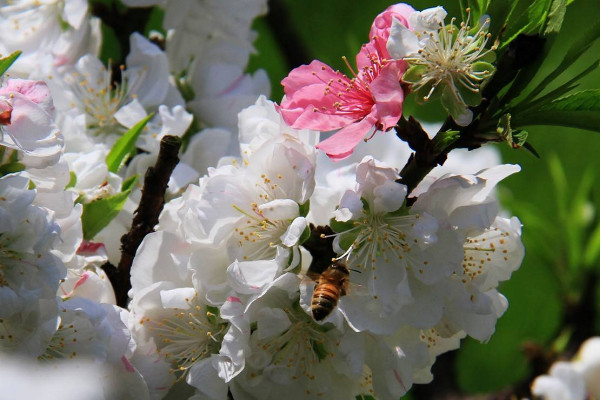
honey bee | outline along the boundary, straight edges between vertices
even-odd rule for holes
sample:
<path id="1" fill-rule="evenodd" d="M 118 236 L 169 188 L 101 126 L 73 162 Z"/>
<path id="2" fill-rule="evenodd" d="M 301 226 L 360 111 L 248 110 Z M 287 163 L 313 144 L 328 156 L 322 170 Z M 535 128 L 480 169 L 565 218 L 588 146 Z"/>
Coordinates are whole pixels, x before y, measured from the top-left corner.
<path id="1" fill-rule="evenodd" d="M 345 295 L 348 289 L 349 282 L 349 269 L 342 261 L 334 261 L 317 277 L 311 303 L 311 310 L 313 317 L 316 321 L 320 321 L 326 318 L 336 307 L 340 297 Z"/>

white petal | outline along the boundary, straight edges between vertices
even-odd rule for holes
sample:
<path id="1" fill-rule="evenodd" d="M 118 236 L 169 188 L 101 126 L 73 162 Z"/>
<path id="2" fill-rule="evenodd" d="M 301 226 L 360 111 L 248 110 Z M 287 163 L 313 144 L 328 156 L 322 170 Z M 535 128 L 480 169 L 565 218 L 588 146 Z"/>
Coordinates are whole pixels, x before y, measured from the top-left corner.
<path id="1" fill-rule="evenodd" d="M 240 262 L 236 260 L 227 268 L 228 280 L 233 289 L 240 293 L 249 294 L 257 293 L 259 289 L 272 282 L 275 277 L 279 275 L 282 269 L 280 263 L 275 260 L 264 260 Z"/>
<path id="2" fill-rule="evenodd" d="M 212 399 L 225 399 L 227 396 L 227 391 L 228 385 L 218 376 L 217 371 L 214 367 L 212 358 L 207 358 L 195 362 L 189 370 L 188 374 L 186 377 L 186 382 L 208 396 Z"/>
<path id="3" fill-rule="evenodd" d="M 483 201 L 491 192 L 498 182 L 511 175 L 520 171 L 521 167 L 516 164 L 505 164 L 501 165 L 495 166 L 494 167 L 483 170 L 476 174 L 479 177 L 486 180 L 486 184 L 484 189 L 480 191 L 477 195 L 473 197 L 473 201 Z"/>
<path id="4" fill-rule="evenodd" d="M 193 168 L 184 163 L 179 162 L 176 166 L 173 172 L 170 177 L 168 184 L 168 189 L 171 193 L 175 194 L 181 191 L 188 185 L 192 183 L 197 182 L 200 177 L 199 173 Z"/>
<path id="5" fill-rule="evenodd" d="M 262 340 L 266 338 L 279 335 L 289 328 L 291 322 L 284 310 L 275 308 L 263 308 L 258 312 L 257 325 L 258 338 Z"/>
<path id="6" fill-rule="evenodd" d="M 409 55 L 417 53 L 421 47 L 418 38 L 413 31 L 410 30 L 397 20 L 394 17 L 387 44 L 387 49 L 391 57 L 395 59 L 402 59 Z"/>
<path id="7" fill-rule="evenodd" d="M 532 394 L 543 396 L 547 400 L 585 400 L 585 382 L 582 376 L 574 369 L 570 363 L 564 362 L 558 362 L 552 365 L 550 372 L 550 376 L 546 375 L 536 378 L 532 385 Z"/>
<path id="8" fill-rule="evenodd" d="M 183 136 L 191 124 L 193 119 L 193 115 L 187 112 L 184 107 L 177 105 L 170 111 L 167 106 L 161 105 L 159 108 L 159 112 L 163 126 L 161 130 L 161 136 L 168 135 Z"/>
<path id="9" fill-rule="evenodd" d="M 128 128 L 132 127 L 141 120 L 147 116 L 147 114 L 144 108 L 138 100 L 134 99 L 129 103 L 119 109 L 114 115 L 114 117 L 119 123 Z"/>
<path id="10" fill-rule="evenodd" d="M 129 82 L 129 93 L 136 96 L 136 98 L 143 106 L 148 107 L 157 106 L 162 103 L 167 93 L 169 85 L 169 70 L 168 61 L 165 53 L 160 50 L 160 48 L 135 31 L 130 38 L 130 43 L 131 51 L 126 60 L 127 68 L 126 72 Z"/>
<path id="11" fill-rule="evenodd" d="M 357 217 L 363 212 L 363 204 L 359 194 L 352 190 L 347 190 L 344 194 L 340 200 L 340 205 L 339 209 L 334 212 L 334 217 L 339 221 L 344 222 Z"/>
<path id="12" fill-rule="evenodd" d="M 308 224 L 304 217 L 298 217 L 290 224 L 286 231 L 281 237 L 281 241 L 284 246 L 291 247 L 297 244 L 300 237 L 304 231 Z"/>
<path id="13" fill-rule="evenodd" d="M 158 281 L 166 281 L 178 283 L 184 286 L 189 286 L 188 281 L 190 273 L 187 268 L 189 253 L 189 245 L 174 234 L 163 231 L 159 231 L 147 235 L 138 249 L 131 270 L 131 275 L 132 291 L 140 290 Z"/>
<path id="14" fill-rule="evenodd" d="M 396 211 L 402 206 L 407 193 L 407 189 L 405 185 L 398 184 L 394 181 L 386 181 L 385 183 L 375 188 L 373 192 L 375 196 L 374 203 L 374 208 L 373 212 L 378 213 L 384 213 Z"/>
<path id="15" fill-rule="evenodd" d="M 443 7 L 438 6 L 423 10 L 420 12 L 416 12 L 412 13 L 409 17 L 409 23 L 412 29 L 418 31 L 426 31 L 437 30 L 447 15 L 447 13 Z"/>
<path id="16" fill-rule="evenodd" d="M 189 301 L 193 298 L 196 292 L 193 288 L 178 288 L 176 289 L 166 290 L 162 290 L 160 293 L 162 303 L 165 308 L 172 308 L 189 309 L 190 305 Z"/>
<path id="17" fill-rule="evenodd" d="M 277 199 L 267 203 L 261 204 L 258 208 L 267 219 L 274 220 L 292 220 L 299 216 L 299 208 L 298 204 L 294 201 L 290 199 Z"/>

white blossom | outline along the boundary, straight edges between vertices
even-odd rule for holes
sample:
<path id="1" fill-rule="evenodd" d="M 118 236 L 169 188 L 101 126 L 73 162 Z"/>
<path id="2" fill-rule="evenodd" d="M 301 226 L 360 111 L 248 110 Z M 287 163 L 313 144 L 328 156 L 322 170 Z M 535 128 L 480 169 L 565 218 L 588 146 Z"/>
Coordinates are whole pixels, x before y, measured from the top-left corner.
<path id="1" fill-rule="evenodd" d="M 54 124 L 54 105 L 47 85 L 43 82 L 18 79 L 9 79 L 6 84 L 0 88 L 0 145 L 19 150 L 28 155 L 30 166 L 40 168 L 54 164 L 58 161 L 63 147 L 63 138 Z"/>
<path id="2" fill-rule="evenodd" d="M 0 328 L 0 347 L 5 351 L 14 351 L 35 356 L 41 353 L 56 324 L 57 312 L 56 294 L 59 282 L 66 274 L 66 268 L 59 258 L 52 253 L 52 249 L 60 234 L 60 229 L 47 209 L 33 205 L 36 191 L 28 189 L 29 180 L 19 175 L 8 175 L 0 178 L 0 294 L 2 306 Z"/>
<path id="3" fill-rule="evenodd" d="M 34 77 L 39 79 L 46 78 L 47 67 L 74 64 L 82 55 L 90 53 L 96 55 L 100 49 L 100 20 L 89 16 L 88 4 L 86 0 L 49 0 L 45 1 L 23 0 L 17 0 L 3 5 L 0 11 L 0 27 L 3 32 L 11 32 L 0 39 L 0 53 L 7 54 L 20 50 L 22 54 L 11 69 L 11 75 L 23 77 Z"/>

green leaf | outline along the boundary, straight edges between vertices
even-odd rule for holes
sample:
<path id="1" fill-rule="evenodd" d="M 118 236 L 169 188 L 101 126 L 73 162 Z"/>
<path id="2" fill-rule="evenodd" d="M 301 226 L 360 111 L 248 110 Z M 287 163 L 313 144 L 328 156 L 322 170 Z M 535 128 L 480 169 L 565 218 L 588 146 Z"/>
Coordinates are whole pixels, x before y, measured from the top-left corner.
<path id="1" fill-rule="evenodd" d="M 559 32 L 563 22 L 567 7 L 567 0 L 553 0 L 547 18 L 546 26 L 543 32 L 543 35 L 546 36 L 550 34 Z"/>
<path id="2" fill-rule="evenodd" d="M 303 204 L 299 205 L 299 212 L 300 216 L 305 217 L 306 217 L 310 209 L 310 199 Z"/>
<path id="3" fill-rule="evenodd" d="M 514 125 L 551 125 L 573 127 L 600 132 L 600 89 L 588 89 L 555 100 L 542 106 L 538 111 L 520 114 L 513 119 Z"/>
<path id="4" fill-rule="evenodd" d="M 540 157 L 539 153 L 536 150 L 529 142 L 526 142 L 523 144 L 523 148 L 526 149 L 526 150 L 537 158 L 539 159 Z"/>
<path id="5" fill-rule="evenodd" d="M 592 232 L 589 239 L 585 250 L 584 257 L 584 263 L 587 265 L 596 265 L 598 258 L 600 255 L 600 224 L 598 224 Z"/>
<path id="6" fill-rule="evenodd" d="M 491 34 L 493 39 L 496 39 L 502 30 L 517 4 L 519 3 L 518 0 L 494 0 L 488 5 L 487 13 L 490 17 L 490 27 L 488 32 Z"/>
<path id="7" fill-rule="evenodd" d="M 541 82 L 532 91 L 532 93 L 538 93 L 544 89 L 576 61 L 578 60 L 581 55 L 587 51 L 600 36 L 600 21 L 595 23 L 595 24 L 576 40 L 572 42 L 561 63 Z"/>
<path id="8" fill-rule="evenodd" d="M 128 178 L 124 181 L 123 182 L 121 186 L 121 192 L 130 191 L 132 190 L 137 181 L 139 177 L 138 173 Z"/>
<path id="9" fill-rule="evenodd" d="M 535 0 L 527 7 L 526 11 L 521 13 L 515 12 L 517 18 L 512 18 L 512 14 L 507 24 L 507 27 L 503 35 L 505 39 L 503 39 L 500 47 L 503 48 L 520 34 L 530 34 L 539 33 L 540 27 L 544 26 L 551 3 L 552 0 Z M 523 1 L 519 3 L 528 3 Z"/>
<path id="10" fill-rule="evenodd" d="M 570 79 L 565 83 L 548 93 L 532 101 L 525 100 L 513 108 L 519 113 L 527 113 L 549 102 L 553 101 L 574 89 L 579 85 L 577 82 L 584 77 L 593 71 L 598 67 L 598 60 L 594 60 L 593 63 L 581 72 Z M 530 93 L 538 93 L 545 88 L 539 86 Z"/>
<path id="11" fill-rule="evenodd" d="M 490 0 L 460 0 L 460 4 L 461 12 L 463 19 L 463 21 L 466 21 L 468 17 L 467 8 L 471 9 L 470 10 L 470 20 L 476 22 L 482 15 L 486 13 Z"/>
<path id="12" fill-rule="evenodd" d="M 310 238 L 311 234 L 310 228 L 307 226 L 302 233 L 300 237 L 298 242 L 300 245 Z"/>
<path id="13" fill-rule="evenodd" d="M 149 36 L 151 31 L 156 31 L 161 33 L 166 38 L 166 32 L 163 27 L 164 11 L 159 7 L 153 7 L 150 15 L 144 29 L 144 34 L 147 38 Z"/>
<path id="14" fill-rule="evenodd" d="M 516 130 L 512 129 L 511 124 L 511 114 L 507 113 L 502 116 L 498 121 L 496 132 L 511 148 L 516 149 L 523 147 L 526 143 L 526 140 L 528 136 L 528 132 L 523 130 Z"/>
<path id="15" fill-rule="evenodd" d="M 22 171 L 25 169 L 25 165 L 19 162 L 10 162 L 0 166 L 0 177 L 8 174 Z"/>
<path id="16" fill-rule="evenodd" d="M 528 136 L 528 132 L 524 130 L 514 130 L 512 133 L 512 143 L 513 148 L 520 148 L 524 146 L 526 142 Z"/>
<path id="17" fill-rule="evenodd" d="M 0 76 L 2 76 L 21 54 L 23 52 L 19 51 L 16 51 L 7 57 L 0 59 Z"/>
<path id="18" fill-rule="evenodd" d="M 135 148 L 135 144 L 144 127 L 147 123 L 154 115 L 154 113 L 152 113 L 144 118 L 129 130 L 120 138 L 117 141 L 113 146 L 106 158 L 106 163 L 110 172 L 116 173 Z"/>
<path id="19" fill-rule="evenodd" d="M 557 99 L 554 101 L 541 107 L 540 110 L 560 111 L 600 111 L 600 89 L 588 89 Z"/>
<path id="20" fill-rule="evenodd" d="M 92 202 L 83 205 L 82 221 L 83 235 L 85 240 L 92 240 L 95 236 L 98 233 L 109 224 L 112 219 L 116 217 L 124 205 L 132 189 L 122 192 L 110 197 L 96 200 Z"/>
<path id="21" fill-rule="evenodd" d="M 69 181 L 66 186 L 65 189 L 72 188 L 77 184 L 77 178 L 76 174 L 72 171 L 70 171 L 70 177 Z"/>

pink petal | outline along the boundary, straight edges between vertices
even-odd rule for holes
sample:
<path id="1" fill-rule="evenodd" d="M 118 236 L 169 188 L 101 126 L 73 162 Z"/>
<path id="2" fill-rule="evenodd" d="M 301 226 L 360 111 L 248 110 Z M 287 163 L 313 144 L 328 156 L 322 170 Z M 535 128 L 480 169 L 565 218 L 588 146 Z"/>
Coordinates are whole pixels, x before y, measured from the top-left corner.
<path id="1" fill-rule="evenodd" d="M 327 65 L 315 59 L 310 65 L 304 65 L 295 69 L 282 81 L 286 95 L 279 108 L 280 113 L 287 124 L 296 129 L 309 129 L 327 131 L 341 128 L 365 116 L 372 107 L 372 98 L 358 98 L 356 102 L 357 107 L 355 112 L 340 113 L 333 105 L 339 101 L 338 93 L 345 93 L 346 86 L 351 84 L 350 79 L 338 71 L 334 71 Z"/>
<path id="2" fill-rule="evenodd" d="M 29 100 L 41 106 L 47 113 L 51 113 L 54 109 L 50 91 L 45 82 L 21 79 L 9 79 L 4 87 L 0 88 L 0 95 L 5 95 L 7 96 L 14 92 L 22 94 Z"/>
<path id="3" fill-rule="evenodd" d="M 125 367 L 126 371 L 131 373 L 135 372 L 135 368 L 125 356 L 122 356 L 121 360 L 123 363 Z"/>
<path id="4" fill-rule="evenodd" d="M 384 58 L 381 53 L 377 48 L 374 41 L 362 45 L 360 50 L 356 57 L 356 63 L 359 71 L 361 71 L 366 67 L 368 68 L 372 66 L 371 56 L 374 55 L 380 59 Z"/>
<path id="5" fill-rule="evenodd" d="M 77 255 L 90 255 L 98 253 L 101 254 L 106 254 L 105 244 L 101 242 L 94 242 L 83 240 L 78 249 L 77 250 Z"/>
<path id="6" fill-rule="evenodd" d="M 381 70 L 379 75 L 373 80 L 370 87 L 372 94 L 375 100 L 376 116 L 384 131 L 394 126 L 398 121 L 402 114 L 404 95 L 400 82 L 402 76 L 406 69 L 406 63 L 403 61 L 393 61 L 384 66 Z"/>
<path id="7" fill-rule="evenodd" d="M 55 142 L 55 132 L 51 116 L 40 106 L 19 93 L 14 93 L 12 101 L 13 107 L 11 118 L 11 124 L 4 127 L 4 131 L 18 148 L 27 153 L 35 151 L 41 154 L 44 152 L 43 147 L 50 146 L 47 152 L 52 153 Z"/>
<path id="8" fill-rule="evenodd" d="M 287 77 L 282 80 L 281 83 L 284 87 L 284 91 L 287 97 L 294 92 L 308 85 L 323 83 L 323 80 L 327 81 L 331 78 L 337 78 L 340 73 L 335 71 L 328 65 L 318 60 L 314 60 L 308 65 L 303 65 L 292 70 Z"/>
<path id="9" fill-rule="evenodd" d="M 89 278 L 91 274 L 91 272 L 87 271 L 83 273 L 80 279 L 79 278 L 75 284 L 74 283 L 73 291 L 86 282 Z"/>
<path id="10" fill-rule="evenodd" d="M 363 117 L 363 114 L 355 115 L 344 115 L 336 114 L 332 106 L 334 102 L 338 100 L 335 96 L 331 95 L 324 96 L 325 84 L 313 84 L 300 89 L 285 99 L 280 106 L 280 112 L 285 122 L 292 127 L 298 129 L 309 129 L 326 131 L 338 129 L 347 125 Z"/>
<path id="11" fill-rule="evenodd" d="M 369 36 L 371 37 L 378 35 L 386 40 L 389 36 L 389 30 L 392 24 L 393 17 L 397 19 L 405 26 L 410 28 L 408 18 L 412 13 L 417 11 L 411 6 L 404 3 L 401 3 L 390 6 L 376 17 L 372 25 Z M 388 36 L 384 36 L 386 32 Z"/>
<path id="12" fill-rule="evenodd" d="M 386 48 L 386 44 L 389 37 L 393 18 L 397 19 L 402 25 L 409 27 L 408 17 L 417 10 L 407 4 L 401 3 L 390 6 L 376 17 L 372 25 L 369 36 L 370 39 L 375 42 L 375 46 L 379 49 L 383 59 L 384 58 L 389 59 L 390 57 Z"/>
<path id="13" fill-rule="evenodd" d="M 364 138 L 374 126 L 377 121 L 374 111 L 360 121 L 347 126 L 336 133 L 327 139 L 319 143 L 316 147 L 326 153 L 332 160 L 337 161 L 341 160 L 351 155 L 354 149 Z"/>

